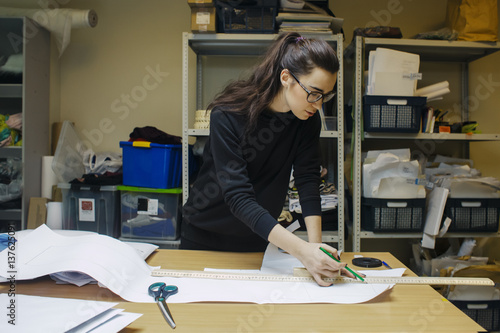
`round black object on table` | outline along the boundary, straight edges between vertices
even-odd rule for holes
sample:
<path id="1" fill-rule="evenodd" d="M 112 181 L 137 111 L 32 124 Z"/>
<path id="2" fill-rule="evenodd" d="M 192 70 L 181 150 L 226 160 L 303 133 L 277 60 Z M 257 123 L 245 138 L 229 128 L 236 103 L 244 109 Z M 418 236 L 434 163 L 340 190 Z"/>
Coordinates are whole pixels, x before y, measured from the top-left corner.
<path id="1" fill-rule="evenodd" d="M 382 266 L 382 261 L 378 259 L 374 258 L 366 257 L 358 257 L 360 258 L 355 258 L 352 260 L 352 264 L 359 267 L 370 268 L 374 268 Z"/>

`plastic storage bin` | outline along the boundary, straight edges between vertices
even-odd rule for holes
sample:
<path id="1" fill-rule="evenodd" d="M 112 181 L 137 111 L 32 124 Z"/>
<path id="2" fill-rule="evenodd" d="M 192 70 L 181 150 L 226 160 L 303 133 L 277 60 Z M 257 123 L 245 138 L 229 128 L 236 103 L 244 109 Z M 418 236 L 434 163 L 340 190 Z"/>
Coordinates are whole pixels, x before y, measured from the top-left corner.
<path id="1" fill-rule="evenodd" d="M 216 0 L 216 9 L 220 27 L 218 32 L 227 33 L 275 33 L 275 19 L 277 14 L 278 2 L 277 0 L 253 0 L 251 5 L 245 5 L 245 2 L 238 1 Z"/>
<path id="2" fill-rule="evenodd" d="M 116 186 L 93 186 L 81 184 L 74 184 L 65 183 L 57 185 L 62 190 L 63 206 L 63 216 L 62 221 L 63 225 L 63 229 L 91 231 L 114 237 L 119 237 L 120 207 L 120 201 L 119 192 Z"/>
<path id="3" fill-rule="evenodd" d="M 367 132 L 390 132 L 413 133 L 418 133 L 420 130 L 422 110 L 426 104 L 426 97 L 409 97 L 387 96 L 363 96 L 364 130 Z"/>
<path id="4" fill-rule="evenodd" d="M 170 189 L 160 189 L 144 188 L 124 186 L 118 186 L 121 196 L 121 238 L 127 238 L 169 240 L 177 240 L 180 234 L 180 209 L 182 189 L 178 188 Z"/>
<path id="5" fill-rule="evenodd" d="M 448 231 L 459 232 L 497 232 L 499 229 L 499 221 L 500 199 L 490 198 L 473 198 L 469 199 L 459 198 L 448 198 L 445 206 L 444 217 L 449 217 L 452 221 L 449 227 Z"/>
<path id="6" fill-rule="evenodd" d="M 182 145 L 170 145 L 158 144 L 141 141 L 133 142 L 120 142 L 120 146 L 123 150 L 123 185 L 152 188 L 162 188 L 162 189 L 179 187 L 181 183 L 182 167 L 181 163 L 182 159 Z"/>
<path id="7" fill-rule="evenodd" d="M 364 230 L 376 232 L 422 232 L 424 223 L 426 199 L 389 199 L 367 198 L 362 198 L 362 219 L 361 226 Z"/>
<path id="8" fill-rule="evenodd" d="M 500 300 L 474 301 L 450 300 L 451 303 L 461 310 L 477 323 L 489 332 L 494 332 L 500 331 Z"/>

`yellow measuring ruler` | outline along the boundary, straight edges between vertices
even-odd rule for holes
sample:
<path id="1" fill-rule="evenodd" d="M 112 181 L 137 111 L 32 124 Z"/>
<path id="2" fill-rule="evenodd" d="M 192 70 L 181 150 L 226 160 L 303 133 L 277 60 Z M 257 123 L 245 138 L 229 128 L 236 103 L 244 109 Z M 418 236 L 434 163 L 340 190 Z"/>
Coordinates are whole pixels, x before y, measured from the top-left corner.
<path id="1" fill-rule="evenodd" d="M 387 284 L 427 285 L 463 285 L 492 286 L 496 284 L 489 278 L 465 277 L 383 277 L 379 276 L 375 277 L 366 277 L 364 282 L 359 280 L 341 276 L 331 278 L 324 278 L 325 281 L 335 283 L 333 284 L 348 283 Z M 256 281 L 287 282 L 314 282 L 315 280 L 310 276 L 277 275 L 244 273 L 200 271 L 158 269 L 151 272 L 151 275 L 157 277 L 188 278 L 228 280 Z"/>

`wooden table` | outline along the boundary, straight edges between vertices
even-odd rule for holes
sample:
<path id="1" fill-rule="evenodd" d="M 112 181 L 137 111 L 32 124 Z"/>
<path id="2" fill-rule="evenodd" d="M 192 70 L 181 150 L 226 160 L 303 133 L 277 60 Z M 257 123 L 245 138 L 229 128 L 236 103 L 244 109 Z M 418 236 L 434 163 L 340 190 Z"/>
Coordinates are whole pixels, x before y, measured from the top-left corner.
<path id="1" fill-rule="evenodd" d="M 444 298 L 430 286 L 422 285 L 396 285 L 393 289 L 368 302 L 360 304 L 269 304 L 260 305 L 245 303 L 208 303 L 168 304 L 177 325 L 176 332 L 454 332 L 473 332 L 484 331 L 481 327 Z M 122 332 L 167 332 L 171 330 L 164 320 L 155 303 L 133 303 L 125 301 L 108 290 L 94 285 L 79 287 L 71 285 L 57 285 L 48 276 L 30 281 L 18 281 L 16 293 L 42 296 L 67 297 L 92 300 L 121 302 L 115 308 L 122 308 L 129 312 L 144 314 Z M 201 251 L 171 250 L 158 250 L 147 259 L 149 264 L 169 269 L 200 270 L 207 268 L 259 269 L 262 262 L 263 253 L 236 253 Z M 406 267 L 389 253 L 360 253 L 366 256 L 375 257 L 384 260 L 393 268 Z M 355 253 L 343 253 L 342 261 L 350 263 Z M 5 292 L 9 287 L 5 284 L 0 284 L 0 292 Z M 409 269 L 405 275 L 415 276 Z"/>

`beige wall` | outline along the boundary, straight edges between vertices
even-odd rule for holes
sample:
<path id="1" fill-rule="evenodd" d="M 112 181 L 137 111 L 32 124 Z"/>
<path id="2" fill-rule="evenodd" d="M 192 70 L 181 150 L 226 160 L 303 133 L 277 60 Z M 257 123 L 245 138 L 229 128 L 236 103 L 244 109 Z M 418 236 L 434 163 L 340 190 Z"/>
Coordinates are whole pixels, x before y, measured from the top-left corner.
<path id="1" fill-rule="evenodd" d="M 150 0 L 141 1 L 133 0 L 81 1 L 77 0 L 69 2 L 68 7 L 77 8 L 93 8 L 98 12 L 99 22 L 95 28 L 72 31 L 71 43 L 60 59 L 60 120 L 69 120 L 74 121 L 83 139 L 91 142 L 95 151 L 120 151 L 119 141 L 128 140 L 130 132 L 136 127 L 154 126 L 170 134 L 181 135 L 182 85 L 181 57 L 182 31 L 189 31 L 190 10 L 186 2 L 181 0 L 170 1 Z"/>

